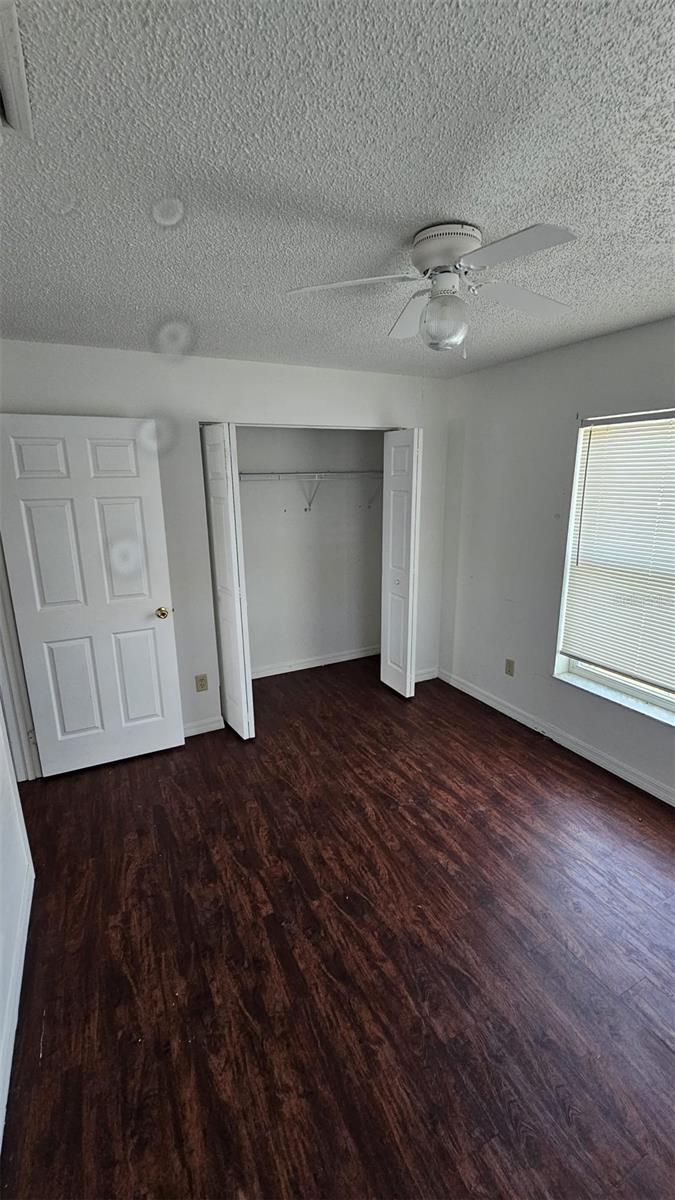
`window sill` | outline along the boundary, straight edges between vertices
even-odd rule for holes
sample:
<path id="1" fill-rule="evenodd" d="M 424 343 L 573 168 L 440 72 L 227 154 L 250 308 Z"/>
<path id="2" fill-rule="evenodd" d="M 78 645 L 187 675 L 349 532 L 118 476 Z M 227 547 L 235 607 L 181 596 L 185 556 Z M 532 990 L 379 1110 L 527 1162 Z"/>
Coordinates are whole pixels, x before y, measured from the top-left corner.
<path id="1" fill-rule="evenodd" d="M 623 706 L 665 724 L 675 727 L 675 713 L 659 705 L 645 701 L 610 687 L 568 671 L 554 672 L 554 678 L 570 684 L 581 689 Z"/>

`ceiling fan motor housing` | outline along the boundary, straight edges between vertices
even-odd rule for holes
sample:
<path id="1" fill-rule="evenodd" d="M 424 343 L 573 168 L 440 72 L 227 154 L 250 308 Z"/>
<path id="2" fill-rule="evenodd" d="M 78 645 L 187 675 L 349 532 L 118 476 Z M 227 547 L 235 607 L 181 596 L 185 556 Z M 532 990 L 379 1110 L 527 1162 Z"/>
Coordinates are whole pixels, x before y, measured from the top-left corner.
<path id="1" fill-rule="evenodd" d="M 453 295 L 458 295 L 460 281 L 458 273 L 448 268 L 445 268 L 434 271 L 431 283 L 431 297 Z"/>
<path id="2" fill-rule="evenodd" d="M 463 222 L 450 222 L 424 228 L 417 233 L 413 241 L 411 257 L 414 265 L 422 274 L 426 275 L 443 267 L 451 269 L 463 256 L 480 248 L 482 244 L 482 236 L 479 227 Z"/>

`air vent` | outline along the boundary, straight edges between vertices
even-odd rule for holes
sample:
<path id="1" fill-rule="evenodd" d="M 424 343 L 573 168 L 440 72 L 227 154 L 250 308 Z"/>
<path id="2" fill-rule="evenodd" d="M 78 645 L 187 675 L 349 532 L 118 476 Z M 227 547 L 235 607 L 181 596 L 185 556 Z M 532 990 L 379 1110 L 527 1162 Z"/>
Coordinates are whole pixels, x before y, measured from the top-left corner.
<path id="1" fill-rule="evenodd" d="M 28 139 L 33 139 L 33 130 L 30 106 L 18 20 L 14 0 L 0 0 L 0 96 L 2 124 L 9 127 L 22 136 Z"/>

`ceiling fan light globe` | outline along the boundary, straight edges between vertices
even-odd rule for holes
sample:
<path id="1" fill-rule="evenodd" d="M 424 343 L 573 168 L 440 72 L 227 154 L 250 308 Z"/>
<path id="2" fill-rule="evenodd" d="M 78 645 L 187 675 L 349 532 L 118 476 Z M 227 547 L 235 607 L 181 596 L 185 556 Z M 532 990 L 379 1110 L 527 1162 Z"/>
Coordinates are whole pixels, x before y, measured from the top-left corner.
<path id="1" fill-rule="evenodd" d="M 431 298 L 421 314 L 419 332 L 424 343 L 428 348 L 439 351 L 452 349 L 461 346 L 468 332 L 467 307 L 464 301 L 456 295 L 438 295 Z"/>

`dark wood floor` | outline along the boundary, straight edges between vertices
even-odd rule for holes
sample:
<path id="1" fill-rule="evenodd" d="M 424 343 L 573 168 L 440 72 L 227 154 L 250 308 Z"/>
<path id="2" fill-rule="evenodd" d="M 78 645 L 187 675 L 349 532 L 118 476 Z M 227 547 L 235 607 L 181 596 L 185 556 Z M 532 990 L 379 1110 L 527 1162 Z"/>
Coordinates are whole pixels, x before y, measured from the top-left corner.
<path id="1" fill-rule="evenodd" d="M 262 680 L 255 685 L 257 741 L 246 745 L 228 732 L 195 737 L 182 749 L 24 786 L 22 795 L 37 877 L 2 1166 L 2 1200 L 169 1198 L 333 1200 L 546 1200 L 668 1200 L 675 1195 L 674 814 L 669 808 L 438 681 L 422 684 L 411 703 L 380 687 L 372 660 Z"/>

